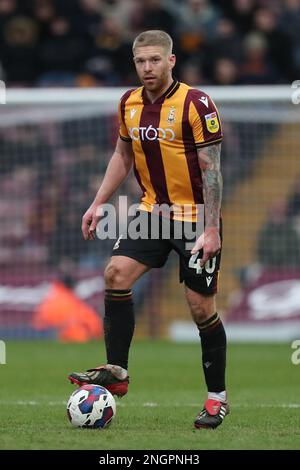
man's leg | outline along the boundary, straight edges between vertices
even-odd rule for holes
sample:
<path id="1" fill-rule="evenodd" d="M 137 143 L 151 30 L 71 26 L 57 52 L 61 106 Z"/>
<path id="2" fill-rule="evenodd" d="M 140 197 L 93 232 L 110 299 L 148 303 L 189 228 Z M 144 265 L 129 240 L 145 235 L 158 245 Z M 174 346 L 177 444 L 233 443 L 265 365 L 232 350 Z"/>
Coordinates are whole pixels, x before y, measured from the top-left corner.
<path id="1" fill-rule="evenodd" d="M 105 281 L 105 305 L 104 328 L 104 333 L 107 357 L 107 363 L 117 365 L 127 371 L 129 350 L 134 331 L 135 324 L 132 295 L 131 288 L 137 279 L 151 268 L 131 258 L 124 256 L 113 256 L 110 261 L 104 273 Z"/>
<path id="2" fill-rule="evenodd" d="M 225 331 L 221 320 L 216 310 L 216 298 L 215 294 L 207 295 L 203 295 L 192 290 L 186 286 L 186 296 L 191 312 L 193 319 L 197 326 L 201 340 L 202 350 L 202 364 L 208 391 L 208 399 L 205 404 L 205 407 L 195 421 L 195 426 L 201 428 L 201 427 L 214 428 L 221 424 L 225 415 L 229 412 L 228 408 L 225 385 L 226 349 L 227 344 Z"/>
<path id="3" fill-rule="evenodd" d="M 152 268 L 161 268 L 165 263 L 172 248 L 167 240 L 152 238 L 142 238 L 134 239 L 128 236 L 120 237 L 113 247 L 111 259 L 105 271 L 105 305 L 104 332 L 107 357 L 107 364 L 103 366 L 94 368 L 82 373 L 73 372 L 68 377 L 71 382 L 78 385 L 89 384 L 97 384 L 102 385 L 115 395 L 123 396 L 127 393 L 128 385 L 127 367 L 129 350 L 134 330 L 134 315 L 131 288 L 137 279 Z M 151 233 L 151 214 L 143 211 L 138 211 L 134 218 L 139 218 L 139 223 L 148 224 L 148 233 Z"/>
<path id="4" fill-rule="evenodd" d="M 107 357 L 107 364 L 84 372 L 74 372 L 69 375 L 69 379 L 71 382 L 81 386 L 85 384 L 97 384 L 106 387 L 111 393 L 120 396 L 127 394 L 128 384 L 128 375 L 127 371 L 129 350 L 135 326 L 131 288 L 137 279 L 151 268 L 131 258 L 124 256 L 113 256 L 110 261 L 104 273 L 105 279 L 105 302 L 104 333 Z"/>

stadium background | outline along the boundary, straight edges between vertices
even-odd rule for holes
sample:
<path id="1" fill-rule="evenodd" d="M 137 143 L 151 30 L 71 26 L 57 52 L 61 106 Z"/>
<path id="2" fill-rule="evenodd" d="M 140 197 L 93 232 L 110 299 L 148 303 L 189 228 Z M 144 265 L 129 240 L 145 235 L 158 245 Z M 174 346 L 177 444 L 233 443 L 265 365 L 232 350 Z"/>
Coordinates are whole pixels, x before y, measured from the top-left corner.
<path id="1" fill-rule="evenodd" d="M 224 183 L 223 217 L 224 221 L 224 251 L 220 282 L 219 309 L 228 325 L 229 336 L 233 339 L 290 340 L 299 337 L 300 309 L 299 279 L 300 267 L 300 209 L 299 164 L 300 132 L 299 105 L 293 104 L 291 83 L 300 77 L 300 4 L 299 0 L 271 1 L 238 0 L 232 1 L 180 0 L 38 0 L 34 1 L 0 0 L 0 50 L 1 78 L 7 85 L 7 105 L 1 105 L 0 124 L 0 280 L 0 339 L 58 338 L 62 340 L 86 341 L 101 335 L 101 324 L 96 321 L 103 316 L 103 271 L 112 245 L 110 241 L 83 242 L 80 229 L 82 215 L 94 196 L 113 148 L 118 129 L 116 106 L 122 88 L 138 85 L 131 58 L 131 41 L 141 30 L 162 28 L 173 35 L 178 62 L 175 73 L 180 80 L 210 91 L 222 114 L 225 137 L 222 155 Z M 154 270 L 139 282 L 135 289 L 138 337 L 171 337 L 179 340 L 196 338 L 183 297 L 183 288 L 178 286 L 178 269 L 176 256 L 171 256 L 164 270 Z M 139 194 L 135 180 L 130 176 L 119 193 L 129 195 L 129 202 L 136 202 Z M 56 88 L 64 88 L 66 93 L 55 93 Z"/>
<path id="2" fill-rule="evenodd" d="M 0 449 L 97 449 L 97 456 L 109 449 L 196 449 L 250 449 L 299 449 L 300 273 L 299 237 L 300 233 L 300 142 L 299 83 L 292 81 L 300 79 L 300 0 L 13 0 L 0 0 L 0 77 L 7 85 L 6 102 L 0 107 Z M 218 308 L 225 322 L 229 339 L 227 381 L 231 411 L 224 424 L 215 433 L 198 433 L 192 426 L 193 418 L 201 409 L 206 389 L 200 365 L 201 348 L 179 285 L 177 259 L 173 255 L 163 270 L 153 270 L 135 288 L 137 327 L 130 355 L 130 393 L 117 403 L 117 415 L 111 427 L 102 433 L 72 428 L 66 418 L 66 401 L 73 390 L 66 377 L 70 371 L 86 369 L 102 363 L 105 353 L 101 330 L 103 311 L 103 270 L 113 242 L 105 241 L 83 242 L 80 229 L 82 215 L 94 196 L 114 146 L 118 128 L 116 112 L 117 102 L 125 89 L 137 85 L 131 58 L 131 41 L 140 31 L 149 28 L 162 28 L 173 34 L 178 62 L 175 75 L 181 80 L 204 89 L 213 97 L 221 112 L 225 136 L 222 150 L 224 244 Z M 119 192 L 135 202 L 139 191 L 133 178 L 129 178 Z"/>

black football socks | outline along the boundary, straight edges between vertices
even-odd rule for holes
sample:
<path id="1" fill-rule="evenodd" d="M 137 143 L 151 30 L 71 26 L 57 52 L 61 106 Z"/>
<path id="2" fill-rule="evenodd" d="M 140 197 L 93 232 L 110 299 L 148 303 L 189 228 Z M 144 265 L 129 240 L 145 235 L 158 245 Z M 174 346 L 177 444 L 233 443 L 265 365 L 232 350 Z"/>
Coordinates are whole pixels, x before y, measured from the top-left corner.
<path id="1" fill-rule="evenodd" d="M 217 312 L 206 321 L 197 325 L 201 339 L 202 351 L 202 362 L 205 379 L 208 390 L 208 392 L 212 392 L 219 393 L 225 391 L 225 379 L 226 357 L 226 335 L 224 326 Z"/>
<path id="2" fill-rule="evenodd" d="M 128 368 L 128 362 L 129 350 L 134 331 L 135 323 L 133 305 L 132 292 L 129 288 L 125 290 L 107 289 L 105 291 L 105 305 L 104 328 L 104 334 L 107 358 L 107 363 L 110 364 L 118 365 L 127 370 Z"/>

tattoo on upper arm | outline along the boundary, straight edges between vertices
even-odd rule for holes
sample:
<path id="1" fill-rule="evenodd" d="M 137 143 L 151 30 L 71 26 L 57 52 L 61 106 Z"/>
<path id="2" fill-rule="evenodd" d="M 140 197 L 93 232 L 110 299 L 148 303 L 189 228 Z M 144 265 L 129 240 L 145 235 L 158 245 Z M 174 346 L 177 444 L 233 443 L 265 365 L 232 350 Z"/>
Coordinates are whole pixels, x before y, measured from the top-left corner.
<path id="1" fill-rule="evenodd" d="M 204 193 L 205 211 L 205 227 L 219 227 L 219 222 L 221 205 L 222 195 L 222 178 L 220 164 L 221 144 L 216 144 L 198 150 L 199 164 L 201 169 Z"/>
<path id="2" fill-rule="evenodd" d="M 204 170 L 208 169 L 211 170 L 220 170 L 220 162 L 221 144 L 215 144 L 217 145 L 212 145 L 198 150 L 198 155 L 201 169 Z"/>

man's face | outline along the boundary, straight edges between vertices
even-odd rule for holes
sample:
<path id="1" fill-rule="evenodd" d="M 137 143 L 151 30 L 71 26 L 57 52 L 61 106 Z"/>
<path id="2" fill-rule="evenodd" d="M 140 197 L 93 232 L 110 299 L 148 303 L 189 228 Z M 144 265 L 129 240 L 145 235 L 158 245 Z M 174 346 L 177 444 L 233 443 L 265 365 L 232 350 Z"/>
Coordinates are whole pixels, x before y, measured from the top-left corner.
<path id="1" fill-rule="evenodd" d="M 146 90 L 153 92 L 158 91 L 164 87 L 169 79 L 171 71 L 175 64 L 175 55 L 169 55 L 161 46 L 145 46 L 143 47 L 136 47 L 134 54 L 134 60 L 138 76 L 142 84 L 145 86 Z"/>

